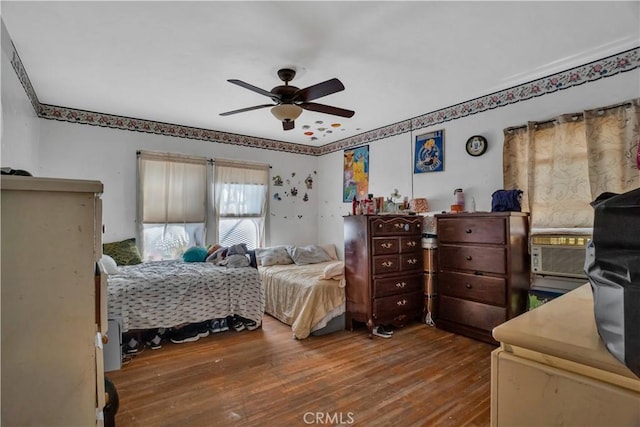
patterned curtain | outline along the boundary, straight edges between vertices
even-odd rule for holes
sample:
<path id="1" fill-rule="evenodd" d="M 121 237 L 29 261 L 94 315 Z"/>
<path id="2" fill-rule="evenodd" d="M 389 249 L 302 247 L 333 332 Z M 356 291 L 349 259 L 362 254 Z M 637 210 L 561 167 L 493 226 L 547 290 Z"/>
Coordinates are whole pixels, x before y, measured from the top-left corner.
<path id="1" fill-rule="evenodd" d="M 583 114 L 563 115 L 552 121 L 540 123 L 530 123 L 525 127 L 506 129 L 503 150 L 503 176 L 505 189 L 518 188 L 524 191 L 523 210 L 531 213 L 531 228 L 593 227 L 593 210 L 589 203 L 605 191 L 620 193 L 640 187 L 640 177 L 636 157 L 639 151 L 640 131 L 640 98 L 622 105 L 588 111 Z"/>

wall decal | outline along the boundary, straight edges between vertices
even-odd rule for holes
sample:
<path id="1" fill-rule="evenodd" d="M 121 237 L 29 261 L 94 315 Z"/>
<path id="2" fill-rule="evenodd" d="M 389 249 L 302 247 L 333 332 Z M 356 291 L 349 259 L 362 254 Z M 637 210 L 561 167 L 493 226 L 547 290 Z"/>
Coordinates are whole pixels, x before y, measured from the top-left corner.
<path id="1" fill-rule="evenodd" d="M 296 187 L 292 187 L 291 190 L 291 195 L 295 197 L 296 195 L 297 197 L 298 191 Z"/>
<path id="2" fill-rule="evenodd" d="M 272 178 L 274 187 L 275 186 L 282 186 L 283 184 L 282 177 L 281 179 L 280 175 L 277 175 Z"/>
<path id="3" fill-rule="evenodd" d="M 351 202 L 355 196 L 358 199 L 365 198 L 368 193 L 369 159 L 369 145 L 344 151 L 343 186 L 343 202 Z"/>
<path id="4" fill-rule="evenodd" d="M 313 180 L 310 174 L 309 175 L 305 180 L 305 184 L 307 189 L 312 189 L 313 185 Z"/>
<path id="5" fill-rule="evenodd" d="M 282 199 L 279 193 L 275 193 L 273 196 L 274 200 L 281 201 Z"/>
<path id="6" fill-rule="evenodd" d="M 303 197 L 303 201 L 306 202 L 309 200 L 308 194 L 306 192 Z"/>

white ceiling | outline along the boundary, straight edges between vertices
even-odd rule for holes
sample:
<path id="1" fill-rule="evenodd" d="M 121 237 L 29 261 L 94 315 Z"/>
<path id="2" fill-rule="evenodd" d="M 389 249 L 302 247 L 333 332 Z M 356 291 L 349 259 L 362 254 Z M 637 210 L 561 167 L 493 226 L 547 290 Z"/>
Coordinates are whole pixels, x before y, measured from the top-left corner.
<path id="1" fill-rule="evenodd" d="M 342 1 L 338 2 L 245 2 L 241 1 L 157 2 L 59 2 L 1 1 L 0 12 L 41 103 L 317 146 L 424 114 L 614 54 L 640 45 L 640 2 L 435 2 L 425 1 L 395 2 Z M 303 88 L 337 76 L 347 89 L 314 101 L 356 111 L 355 117 L 348 119 L 307 111 L 297 120 L 295 129 L 287 132 L 266 108 L 222 118 L 218 113 L 271 102 L 268 98 L 225 81 L 233 77 L 267 90 L 281 84 L 275 72 L 285 66 L 294 66 L 299 73 L 291 84 Z M 303 134 L 314 130 L 317 141 Z M 332 133 L 317 129 L 327 127 Z"/>

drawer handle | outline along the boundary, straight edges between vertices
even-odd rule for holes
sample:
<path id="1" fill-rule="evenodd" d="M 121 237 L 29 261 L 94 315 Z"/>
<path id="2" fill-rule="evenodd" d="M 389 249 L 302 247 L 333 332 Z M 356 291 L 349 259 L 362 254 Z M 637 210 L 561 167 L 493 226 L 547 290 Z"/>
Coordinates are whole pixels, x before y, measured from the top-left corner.
<path id="1" fill-rule="evenodd" d="M 381 246 L 386 249 L 388 249 L 392 247 L 392 244 L 388 242 L 384 242 L 386 243 L 382 243 Z"/>
<path id="2" fill-rule="evenodd" d="M 466 260 L 471 261 L 472 259 L 472 257 L 470 256 L 466 256 Z"/>
<path id="3" fill-rule="evenodd" d="M 472 285 L 468 283 L 467 282 L 466 287 L 467 289 L 471 289 L 472 287 Z"/>
<path id="4" fill-rule="evenodd" d="M 398 288 L 402 288 L 401 289 L 405 287 L 406 285 L 406 283 L 404 282 L 399 282 L 394 285 Z"/>
<path id="5" fill-rule="evenodd" d="M 399 223 L 395 223 L 394 226 L 396 228 L 403 228 L 403 224 Z"/>
<path id="6" fill-rule="evenodd" d="M 418 261 L 418 260 L 414 258 L 413 259 L 409 259 L 408 258 L 407 263 L 413 265 L 417 263 Z"/>
<path id="7" fill-rule="evenodd" d="M 384 261 L 383 263 L 382 261 L 382 266 L 385 267 L 390 267 L 394 264 L 393 263 L 392 261 Z"/>
<path id="8" fill-rule="evenodd" d="M 416 246 L 416 242 L 414 241 L 409 241 L 411 242 L 407 242 L 407 246 L 411 247 L 415 247 Z"/>
<path id="9" fill-rule="evenodd" d="M 407 304 L 407 300 L 405 299 L 397 301 L 397 305 L 399 306 L 403 306 Z"/>
<path id="10" fill-rule="evenodd" d="M 472 233 L 472 229 L 467 229 L 464 231 L 468 234 L 471 234 Z"/>

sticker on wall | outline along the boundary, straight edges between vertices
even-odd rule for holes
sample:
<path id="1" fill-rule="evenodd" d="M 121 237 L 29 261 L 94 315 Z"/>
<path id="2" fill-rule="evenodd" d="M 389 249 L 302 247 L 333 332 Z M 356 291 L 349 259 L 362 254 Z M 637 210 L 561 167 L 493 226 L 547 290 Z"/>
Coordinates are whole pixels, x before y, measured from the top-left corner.
<path id="1" fill-rule="evenodd" d="M 313 185 L 313 180 L 311 176 L 311 174 L 309 174 L 309 175 L 305 180 L 305 184 L 307 189 L 312 189 Z"/>
<path id="2" fill-rule="evenodd" d="M 282 177 L 281 179 L 280 175 L 277 175 L 272 178 L 274 187 L 275 186 L 282 186 L 283 184 Z"/>
<path id="3" fill-rule="evenodd" d="M 291 175 L 291 177 L 295 177 L 296 176 L 296 172 L 292 172 Z"/>
<path id="4" fill-rule="evenodd" d="M 302 215 L 298 215 L 298 219 L 301 219 L 302 217 Z"/>
<path id="5" fill-rule="evenodd" d="M 306 202 L 309 200 L 308 194 L 306 192 L 303 197 L 303 201 Z"/>
<path id="6" fill-rule="evenodd" d="M 275 193 L 273 196 L 274 200 L 281 201 L 282 199 L 279 193 Z"/>
<path id="7" fill-rule="evenodd" d="M 296 187 L 292 187 L 290 191 L 291 191 L 291 195 L 295 197 L 297 196 L 298 192 L 297 188 Z"/>

